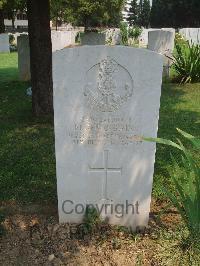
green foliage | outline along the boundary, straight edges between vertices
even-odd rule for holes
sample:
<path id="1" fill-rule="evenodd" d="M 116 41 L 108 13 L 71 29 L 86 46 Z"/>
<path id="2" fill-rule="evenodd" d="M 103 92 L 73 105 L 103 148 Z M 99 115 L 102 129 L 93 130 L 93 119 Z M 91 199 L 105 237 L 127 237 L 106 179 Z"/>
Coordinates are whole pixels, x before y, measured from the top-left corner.
<path id="1" fill-rule="evenodd" d="M 142 32 L 142 29 L 141 28 L 136 26 L 137 27 L 129 27 L 128 33 L 129 37 L 135 39 L 133 40 L 138 40 L 138 39 Z"/>
<path id="2" fill-rule="evenodd" d="M 133 45 L 129 43 L 131 42 L 129 41 L 133 41 L 134 43 L 134 44 L 138 41 L 138 37 L 139 37 L 142 31 L 142 29 L 136 26 L 137 27 L 128 27 L 128 24 L 125 22 L 121 22 L 120 27 L 121 40 L 121 44 L 126 46 L 129 45 Z"/>
<path id="3" fill-rule="evenodd" d="M 3 9 L 3 7 L 7 1 L 5 0 L 0 0 L 0 9 Z"/>
<path id="4" fill-rule="evenodd" d="M 6 13 L 7 11 L 7 14 L 11 17 L 16 14 L 16 11 L 24 11 L 26 8 L 26 1 L 24 0 L 6 0 L 5 2 L 4 0 L 3 8 Z"/>
<path id="5" fill-rule="evenodd" d="M 121 22 L 120 27 L 121 41 L 121 43 L 122 45 L 126 45 L 127 47 L 128 43 L 128 24 L 125 22 Z"/>
<path id="6" fill-rule="evenodd" d="M 165 139 L 158 138 L 156 139 L 148 138 L 144 138 L 144 140 L 151 141 L 166 145 L 171 146 L 179 150 L 181 154 L 181 163 L 176 162 L 178 161 L 172 156 L 174 172 L 171 176 L 174 184 L 175 190 L 173 193 L 164 187 L 163 189 L 169 198 L 172 203 L 177 209 L 187 227 L 190 234 L 187 240 L 187 244 L 191 245 L 195 243 L 200 243 L 200 168 L 198 163 L 191 151 L 184 146 L 182 142 L 178 138 L 178 143 Z M 200 139 L 193 136 L 179 129 L 177 129 L 180 134 L 187 140 L 189 140 L 192 145 L 192 147 L 198 154 L 200 149 Z M 183 166 L 183 170 L 180 171 L 181 165 Z"/>
<path id="7" fill-rule="evenodd" d="M 130 4 L 130 7 L 128 11 L 128 16 L 127 20 L 128 20 L 130 26 L 137 25 L 138 25 L 139 9 L 138 1 L 136 0 L 132 0 Z"/>
<path id="8" fill-rule="evenodd" d="M 141 1 L 140 2 L 140 11 L 138 21 L 138 25 L 141 27 L 142 26 L 146 28 L 148 28 L 148 27 L 150 23 L 150 14 L 151 10 L 150 1 L 148 0 L 143 0 Z"/>
<path id="9" fill-rule="evenodd" d="M 176 51 L 174 55 L 175 62 L 174 63 L 174 68 L 177 73 L 179 82 L 181 83 L 188 83 L 200 82 L 200 45 L 187 42 L 182 42 L 180 45 L 180 41 L 179 41 L 175 43 L 175 45 Z"/>
<path id="10" fill-rule="evenodd" d="M 131 4 L 129 11 L 128 17 L 128 21 L 130 26 L 137 26 L 137 25 L 141 27 L 142 26 L 148 28 L 150 21 L 150 10 L 151 12 L 150 1 L 148 0 L 140 0 L 138 4 L 138 1 L 136 0 L 132 0 L 130 4 Z"/>
<path id="11" fill-rule="evenodd" d="M 53 22 L 55 22 L 56 26 L 56 27 L 62 23 L 63 21 L 64 23 L 65 11 L 67 8 L 67 1 L 63 0 L 51 0 L 50 3 L 50 15 Z"/>
<path id="12" fill-rule="evenodd" d="M 176 33 L 175 36 L 175 43 L 179 45 L 186 45 L 187 44 L 187 40 L 179 33 Z"/>
<path id="13" fill-rule="evenodd" d="M 14 43 L 15 38 L 13 34 L 10 34 L 9 37 L 9 43 L 12 44 Z"/>
<path id="14" fill-rule="evenodd" d="M 88 28 L 95 27 L 113 26 L 117 27 L 119 24 L 122 18 L 122 13 L 121 13 L 124 6 L 124 0 L 107 0 L 99 1 L 101 0 L 96 1 L 90 0 L 79 0 L 72 2 L 73 1 L 68 1 L 67 8 L 65 14 L 65 20 L 72 23 L 72 24 L 80 26 L 85 26 L 87 31 Z"/>
<path id="15" fill-rule="evenodd" d="M 88 234 L 93 234 L 98 224 L 100 224 L 101 221 L 99 215 L 98 210 L 97 212 L 96 208 L 89 206 L 88 207 L 87 205 L 86 210 L 83 221 L 83 233 L 87 235 Z"/>
<path id="16" fill-rule="evenodd" d="M 22 82 L 18 80 L 17 53 L 0 54 L 0 97 L 1 101 L 0 108 L 0 159 L 2 167 L 0 167 L 0 202 L 5 201 L 12 201 L 25 204 L 34 203 L 52 204 L 52 202 L 56 202 L 56 182 L 55 161 L 54 140 L 53 123 L 51 119 L 45 118 L 37 119 L 32 116 L 31 105 L 31 98 L 26 96 L 26 89 L 31 85 L 27 82 Z"/>
<path id="17" fill-rule="evenodd" d="M 176 28 L 187 27 L 199 27 L 200 25 L 200 21 L 199 17 L 200 11 L 200 1 L 198 0 L 189 0 L 191 1 L 185 0 L 153 0 L 152 5 L 150 22 L 152 27 L 172 27 Z"/>

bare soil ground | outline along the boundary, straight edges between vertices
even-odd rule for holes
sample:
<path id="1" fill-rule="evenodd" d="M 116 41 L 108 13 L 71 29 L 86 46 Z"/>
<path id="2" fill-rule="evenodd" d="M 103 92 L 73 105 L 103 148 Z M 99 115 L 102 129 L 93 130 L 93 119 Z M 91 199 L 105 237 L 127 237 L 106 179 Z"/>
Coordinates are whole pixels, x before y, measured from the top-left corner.
<path id="1" fill-rule="evenodd" d="M 159 209 L 163 207 L 161 203 L 153 203 L 152 210 L 149 226 L 144 232 L 137 234 L 131 233 L 124 229 L 116 227 L 112 227 L 106 224 L 101 224 L 94 230 L 92 234 L 87 234 L 83 233 L 83 225 L 63 224 L 59 225 L 56 210 L 56 206 L 50 206 L 47 208 L 43 209 L 38 206 L 32 206 L 27 208 L 23 208 L 18 206 L 7 206 L 7 215 L 3 225 L 6 232 L 0 240 L 0 265 L 6 266 L 9 265 L 67 265 L 106 265 L 161 265 L 157 256 L 159 249 L 157 241 L 157 231 L 164 227 L 172 229 L 179 219 L 176 211 L 172 210 L 160 219 L 154 219 Z"/>

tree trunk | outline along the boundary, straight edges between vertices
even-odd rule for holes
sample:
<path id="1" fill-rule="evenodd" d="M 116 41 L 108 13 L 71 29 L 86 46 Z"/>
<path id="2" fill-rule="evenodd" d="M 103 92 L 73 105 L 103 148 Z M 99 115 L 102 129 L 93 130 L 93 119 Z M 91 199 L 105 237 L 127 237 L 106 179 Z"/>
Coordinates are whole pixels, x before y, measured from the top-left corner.
<path id="1" fill-rule="evenodd" d="M 56 32 L 58 29 L 58 17 L 56 15 Z"/>
<path id="2" fill-rule="evenodd" d="M 53 113 L 53 93 L 52 70 L 52 46 L 51 41 L 50 18 L 50 11 L 49 0 L 27 0 L 28 28 L 29 33 L 30 51 L 31 78 L 32 88 L 32 109 L 34 115 L 39 116 Z"/>
<path id="3" fill-rule="evenodd" d="M 4 33 L 5 31 L 4 18 L 3 11 L 4 10 L 0 9 L 0 33 Z"/>
<path id="4" fill-rule="evenodd" d="M 12 15 L 12 28 L 14 31 L 15 27 L 15 14 L 13 10 Z"/>

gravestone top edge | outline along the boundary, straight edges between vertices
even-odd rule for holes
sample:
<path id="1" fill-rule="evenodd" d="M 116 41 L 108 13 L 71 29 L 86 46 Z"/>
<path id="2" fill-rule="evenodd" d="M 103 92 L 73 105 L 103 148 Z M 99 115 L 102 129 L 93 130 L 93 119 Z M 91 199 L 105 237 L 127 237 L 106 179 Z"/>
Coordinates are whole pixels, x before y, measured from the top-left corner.
<path id="1" fill-rule="evenodd" d="M 145 55 L 146 54 L 151 54 L 156 56 L 156 55 L 161 58 L 163 58 L 163 55 L 154 51 L 143 48 L 139 48 L 126 46 L 120 45 L 115 46 L 99 45 L 81 45 L 83 46 L 71 47 L 67 47 L 60 50 L 55 51 L 53 54 L 54 56 L 59 54 L 60 53 L 78 50 L 95 50 L 95 49 L 99 50 L 103 48 L 107 50 L 132 50 L 136 52 L 137 50 L 137 52 Z"/>

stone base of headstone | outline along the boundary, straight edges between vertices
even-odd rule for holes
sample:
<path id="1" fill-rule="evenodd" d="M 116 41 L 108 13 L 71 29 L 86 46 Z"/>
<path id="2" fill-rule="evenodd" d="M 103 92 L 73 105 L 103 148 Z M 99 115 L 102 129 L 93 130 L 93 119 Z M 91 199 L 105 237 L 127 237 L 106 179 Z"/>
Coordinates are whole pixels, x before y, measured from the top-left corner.
<path id="1" fill-rule="evenodd" d="M 18 67 L 20 80 L 21 80 L 25 81 L 30 80 L 31 76 L 30 71 L 30 55 L 29 40 L 29 36 L 27 35 L 21 35 L 17 37 L 18 58 Z"/>
<path id="2" fill-rule="evenodd" d="M 0 53 L 8 53 L 10 52 L 9 43 L 9 35 L 6 33 L 2 33 L 4 34 L 0 34 Z"/>
<path id="3" fill-rule="evenodd" d="M 87 32 L 81 36 L 81 45 L 105 45 L 106 43 L 106 33 L 101 33 L 91 32 Z"/>

